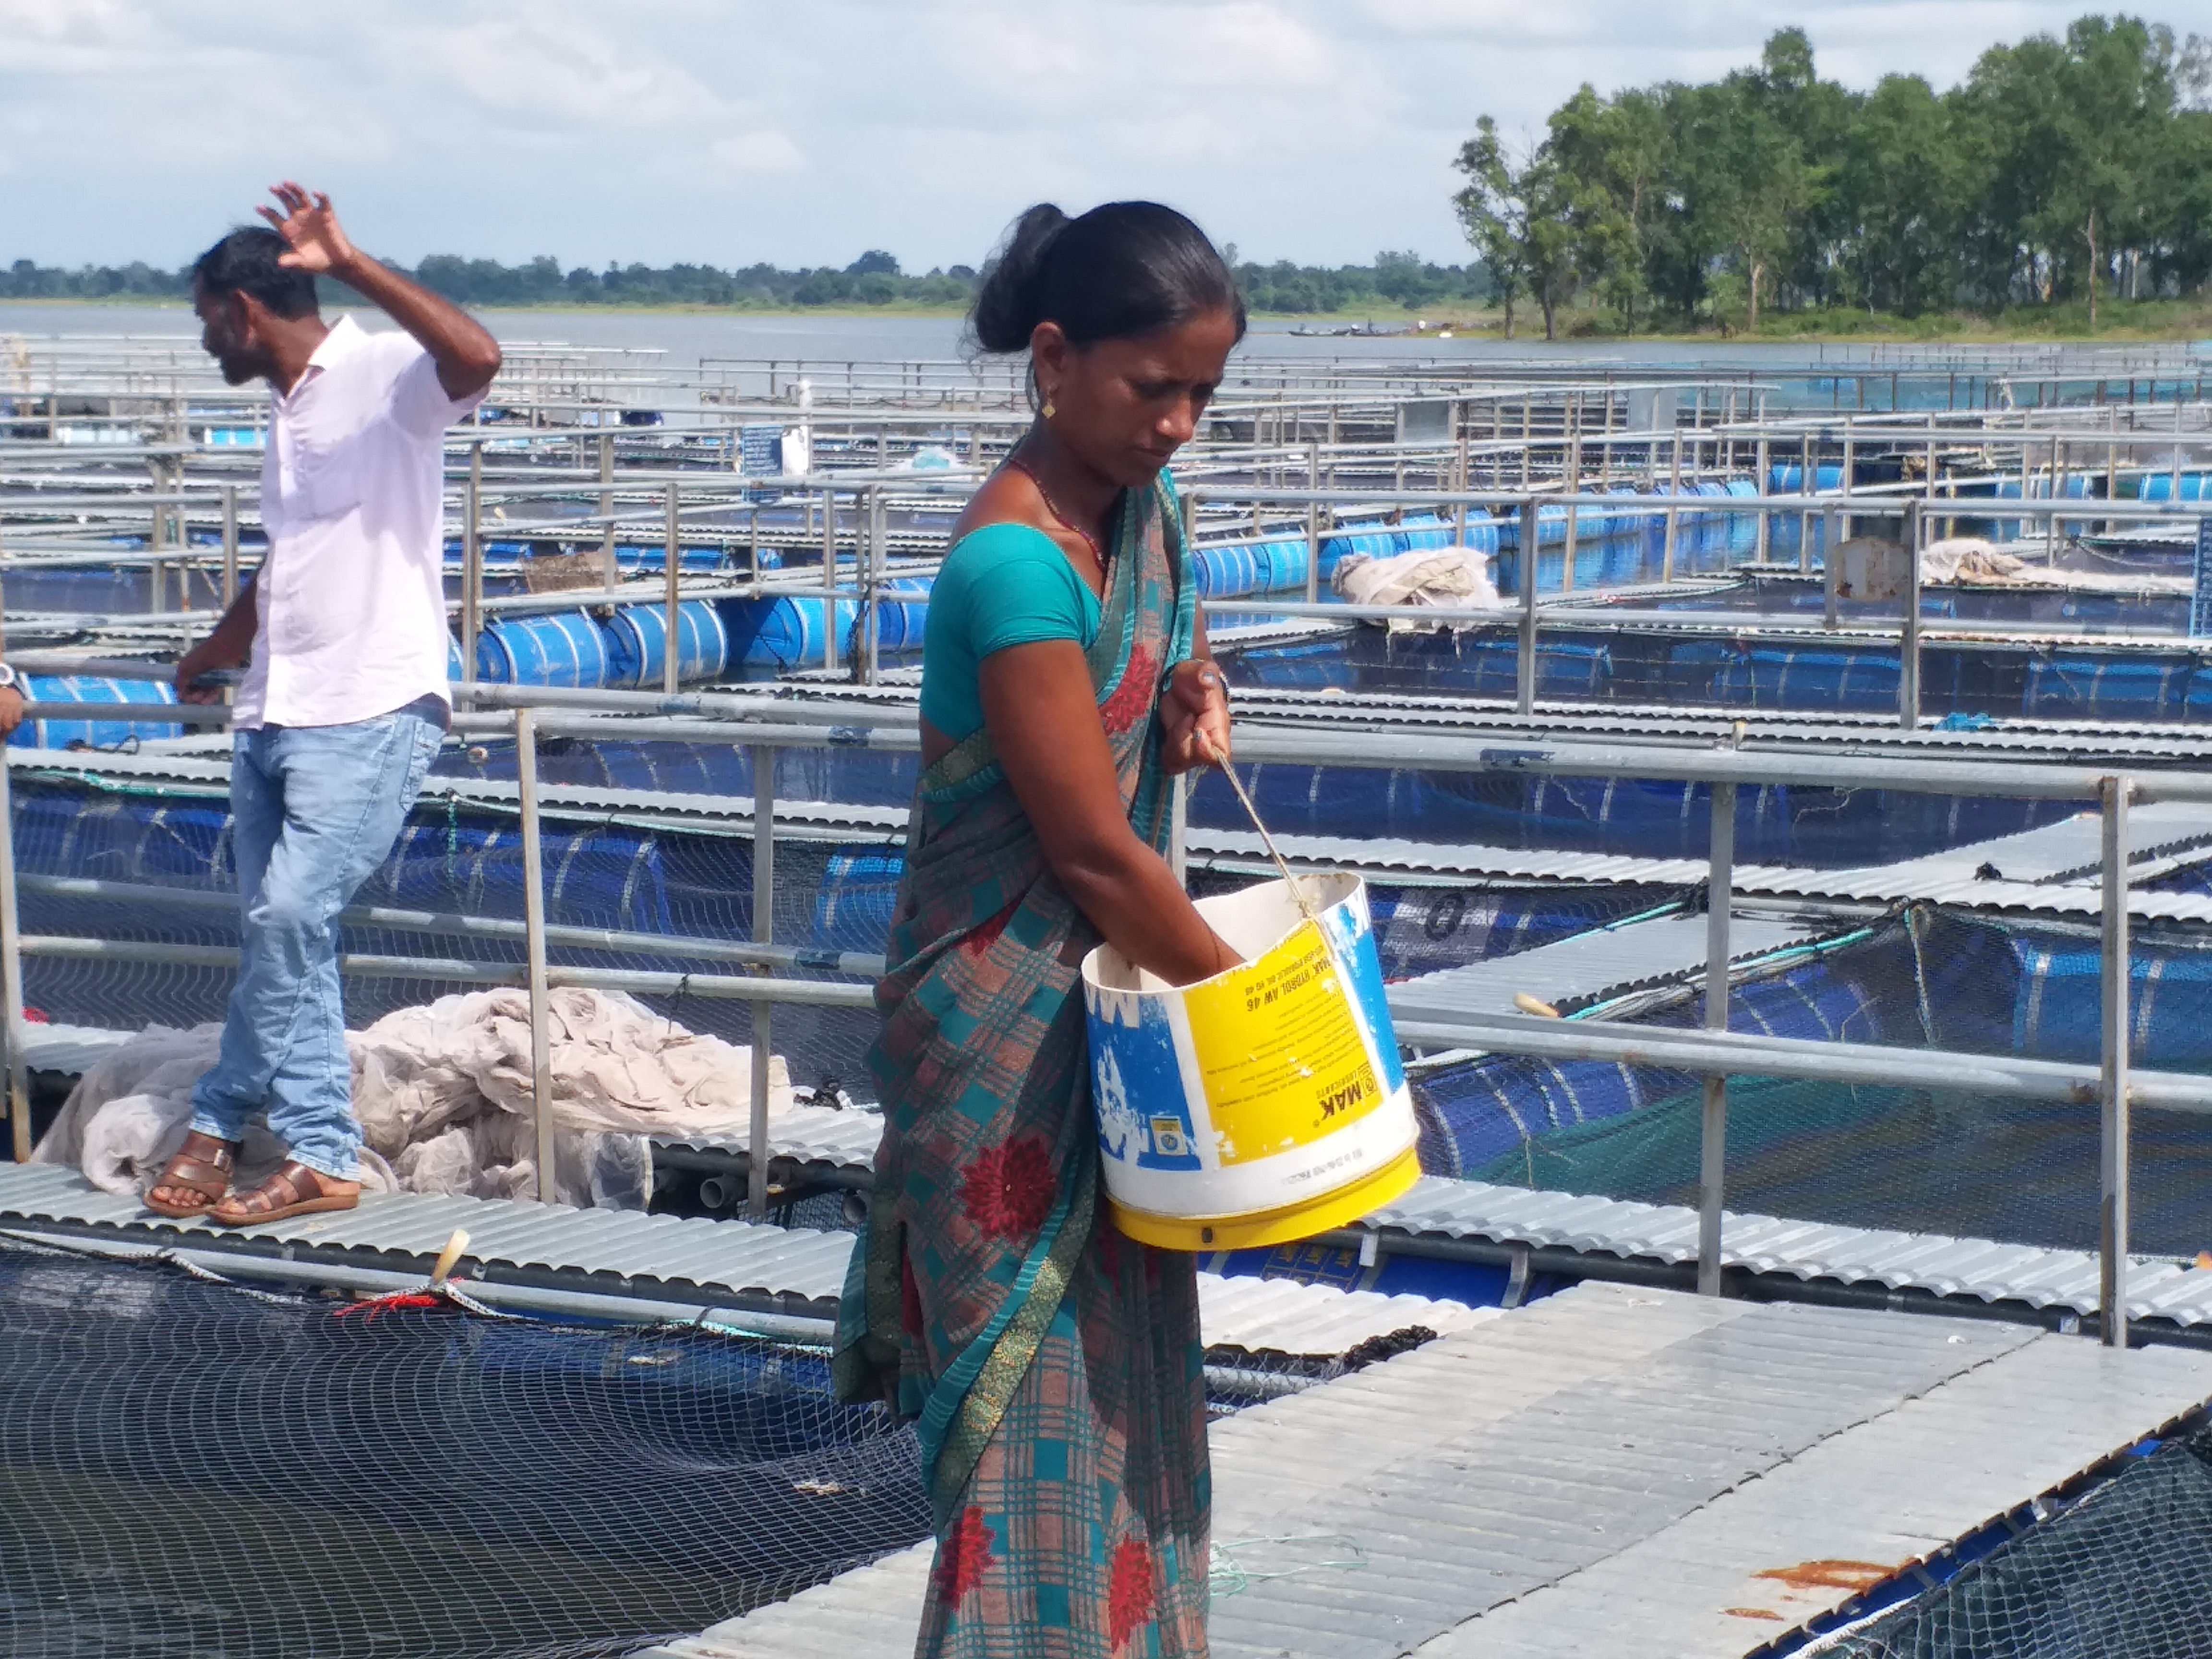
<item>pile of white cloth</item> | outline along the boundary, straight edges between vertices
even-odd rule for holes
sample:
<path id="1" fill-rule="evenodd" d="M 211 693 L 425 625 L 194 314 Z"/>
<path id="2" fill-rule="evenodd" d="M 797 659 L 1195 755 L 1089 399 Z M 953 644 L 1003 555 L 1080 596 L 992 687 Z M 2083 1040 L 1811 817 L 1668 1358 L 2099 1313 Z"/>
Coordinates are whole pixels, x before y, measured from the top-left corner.
<path id="1" fill-rule="evenodd" d="M 1963 537 L 1941 539 L 1929 543 L 1921 550 L 1921 570 L 1923 583 L 1955 583 L 1972 585 L 2001 585 L 2018 580 L 2041 582 L 2051 580 L 2047 574 L 2033 571 L 2017 556 L 2002 551 L 1984 538 Z"/>
<path id="2" fill-rule="evenodd" d="M 1361 554 L 1346 555 L 1337 565 L 1330 580 L 1334 591 L 1350 604 L 1365 605 L 1459 610 L 1496 609 L 1504 606 L 1495 586 L 1490 555 L 1467 546 L 1412 551 L 1381 559 Z M 1391 619 L 1392 629 L 1442 624 Z"/>
<path id="3" fill-rule="evenodd" d="M 507 988 L 448 996 L 426 1006 L 403 1009 L 349 1036 L 355 1110 L 365 1133 L 362 1176 L 365 1188 L 507 1198 L 537 1195 L 528 994 Z M 643 1208 L 652 1194 L 648 1136 L 740 1133 L 749 1121 L 752 1057 L 749 1049 L 686 1030 L 623 994 L 562 988 L 550 993 L 550 1048 L 556 1127 L 556 1199 L 577 1206 Z M 143 1194 L 181 1144 L 189 1124 L 191 1089 L 216 1060 L 222 1027 L 211 1024 L 185 1030 L 151 1026 L 85 1073 L 32 1161 L 76 1166 L 105 1192 Z M 281 1164 L 285 1153 L 257 1114 L 247 1127 L 235 1180 L 248 1186 Z M 769 1060 L 770 1109 L 788 1109 L 793 1096 L 784 1060 Z"/>

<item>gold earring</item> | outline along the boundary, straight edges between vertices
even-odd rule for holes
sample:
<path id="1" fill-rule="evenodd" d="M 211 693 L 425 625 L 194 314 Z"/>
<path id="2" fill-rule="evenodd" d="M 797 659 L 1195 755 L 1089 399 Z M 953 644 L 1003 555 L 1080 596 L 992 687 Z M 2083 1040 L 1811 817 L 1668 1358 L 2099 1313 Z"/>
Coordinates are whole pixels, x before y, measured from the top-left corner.
<path id="1" fill-rule="evenodd" d="M 1056 413 L 1055 406 L 1048 393 L 1042 411 L 1042 419 L 1050 420 Z"/>

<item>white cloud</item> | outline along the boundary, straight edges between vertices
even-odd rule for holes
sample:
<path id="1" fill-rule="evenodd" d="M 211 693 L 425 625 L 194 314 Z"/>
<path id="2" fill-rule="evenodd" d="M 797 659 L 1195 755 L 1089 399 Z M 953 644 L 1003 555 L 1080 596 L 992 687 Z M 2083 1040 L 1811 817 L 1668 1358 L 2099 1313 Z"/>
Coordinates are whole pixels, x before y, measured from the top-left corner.
<path id="1" fill-rule="evenodd" d="M 720 104 L 686 69 L 623 49 L 599 30 L 561 19 L 549 8 L 535 9 L 453 27 L 408 30 L 398 41 L 399 62 L 416 61 L 499 118 L 531 125 L 663 125 L 714 117 Z"/>
<path id="2" fill-rule="evenodd" d="M 714 143 L 711 151 L 716 160 L 737 173 L 775 173 L 795 171 L 805 166 L 805 157 L 791 138 L 781 131 L 769 130 L 734 135 Z"/>
<path id="3" fill-rule="evenodd" d="M 892 248 L 910 269 L 977 261 L 1021 207 L 1047 197 L 1072 210 L 1132 194 L 1170 199 L 1254 257 L 1362 261 L 1384 246 L 1466 258 L 1449 206 L 1451 154 L 1481 113 L 1525 133 L 1585 79 L 1603 89 L 1712 75 L 1754 60 L 1765 35 L 1792 19 L 1811 32 L 1824 71 L 1860 86 L 1901 69 L 1948 85 L 1992 42 L 2063 27 L 2089 0 L 1805 0 L 1780 14 L 1765 0 L 1717 0 L 1667 9 L 1640 0 L 671 0 L 619 8 L 598 0 L 388 0 L 347 9 L 266 0 L 0 0 L 0 259 L 181 261 L 246 214 L 270 179 L 289 175 L 331 191 L 365 243 L 403 259 L 447 251 L 522 259 L 844 263 L 868 246 Z M 2189 8 L 2153 0 L 2185 29 Z"/>

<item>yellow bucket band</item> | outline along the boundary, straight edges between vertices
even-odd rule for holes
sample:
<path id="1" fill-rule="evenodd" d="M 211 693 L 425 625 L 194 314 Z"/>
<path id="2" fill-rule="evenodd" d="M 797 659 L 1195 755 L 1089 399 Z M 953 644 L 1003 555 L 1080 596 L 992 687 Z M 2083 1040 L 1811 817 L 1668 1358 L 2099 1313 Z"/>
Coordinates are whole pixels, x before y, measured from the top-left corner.
<path id="1" fill-rule="evenodd" d="M 1113 1222 L 1126 1237 L 1148 1245 L 1191 1253 L 1268 1247 L 1307 1239 L 1354 1221 L 1401 1198 L 1418 1180 L 1421 1173 L 1416 1151 L 1409 1149 L 1378 1170 L 1352 1184 L 1316 1196 L 1311 1200 L 1261 1212 L 1208 1218 L 1167 1217 L 1133 1209 L 1109 1198 Z"/>

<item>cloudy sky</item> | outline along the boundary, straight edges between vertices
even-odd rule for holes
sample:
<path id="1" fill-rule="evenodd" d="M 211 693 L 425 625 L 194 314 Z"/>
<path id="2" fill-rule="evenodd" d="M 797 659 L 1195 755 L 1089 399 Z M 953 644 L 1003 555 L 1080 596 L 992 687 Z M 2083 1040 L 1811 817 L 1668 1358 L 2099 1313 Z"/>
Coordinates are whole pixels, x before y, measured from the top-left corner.
<path id="1" fill-rule="evenodd" d="M 1571 90 L 1708 77 L 1753 59 L 1768 32 L 1794 20 L 1809 29 L 1824 73 L 1858 86 L 1900 70 L 1951 84 L 1988 43 L 2063 27 L 2089 0 L 1803 0 L 1790 8 L 1743 0 L 0 0 L 0 261 L 181 263 L 247 210 L 265 183 L 286 175 L 331 191 L 361 241 L 401 260 L 439 252 L 602 265 L 607 261 L 844 264 L 871 246 L 892 249 L 911 270 L 979 259 L 1014 212 L 1041 198 L 1075 210 L 1115 196 L 1155 196 L 1182 206 L 1249 258 L 1362 263 L 1383 246 L 1456 263 L 1466 256 L 1449 209 L 1451 155 L 1483 112 L 1526 135 Z M 2168 0 L 2149 14 L 2185 27 L 2202 0 Z"/>

